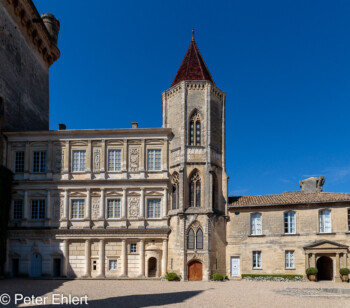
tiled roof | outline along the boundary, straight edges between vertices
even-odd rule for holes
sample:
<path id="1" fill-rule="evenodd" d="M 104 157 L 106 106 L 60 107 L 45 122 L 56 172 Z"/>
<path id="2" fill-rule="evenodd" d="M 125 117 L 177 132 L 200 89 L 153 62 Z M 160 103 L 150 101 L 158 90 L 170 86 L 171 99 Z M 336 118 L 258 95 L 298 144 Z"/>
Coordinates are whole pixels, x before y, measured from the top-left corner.
<path id="1" fill-rule="evenodd" d="M 171 86 L 173 86 L 182 81 L 187 80 L 206 80 L 210 81 L 215 84 L 207 67 L 200 53 L 195 41 L 193 37 L 190 45 L 180 66 Z"/>
<path id="2" fill-rule="evenodd" d="M 265 206 L 282 205 L 304 204 L 315 203 L 336 202 L 345 201 L 350 202 L 350 193 L 330 193 L 322 192 L 310 193 L 297 192 L 293 193 L 287 193 L 271 195 L 240 196 L 233 197 L 229 197 L 229 207 L 233 208 L 240 207 Z"/>

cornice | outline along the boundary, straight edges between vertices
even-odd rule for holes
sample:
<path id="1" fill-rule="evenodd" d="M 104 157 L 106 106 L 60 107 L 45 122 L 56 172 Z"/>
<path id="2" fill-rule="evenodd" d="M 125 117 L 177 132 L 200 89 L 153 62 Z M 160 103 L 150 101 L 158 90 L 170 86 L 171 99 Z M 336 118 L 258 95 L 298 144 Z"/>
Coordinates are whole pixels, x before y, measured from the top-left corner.
<path id="1" fill-rule="evenodd" d="M 48 67 L 50 67 L 60 56 L 60 52 L 58 48 L 52 41 L 51 37 L 46 28 L 35 6 L 31 0 L 5 0 L 8 4 L 9 8 L 12 12 L 18 23 L 21 27 L 21 30 L 34 45 Z"/>

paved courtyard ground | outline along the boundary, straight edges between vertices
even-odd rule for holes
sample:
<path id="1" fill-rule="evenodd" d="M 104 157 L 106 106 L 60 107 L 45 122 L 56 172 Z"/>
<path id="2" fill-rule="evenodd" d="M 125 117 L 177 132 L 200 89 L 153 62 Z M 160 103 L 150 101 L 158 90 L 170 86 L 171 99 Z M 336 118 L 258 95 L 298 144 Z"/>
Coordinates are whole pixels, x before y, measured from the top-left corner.
<path id="1" fill-rule="evenodd" d="M 26 296 L 33 296 L 47 297 L 46 306 L 52 306 L 52 294 L 58 294 L 59 301 L 61 295 L 88 296 L 88 307 L 160 307 L 164 306 L 171 307 L 269 307 L 350 307 L 350 283 L 340 283 L 320 282 L 316 283 L 306 282 L 264 282 L 242 281 L 216 282 L 172 282 L 137 280 L 43 280 L 14 279 L 10 280 L 0 280 L 0 301 L 7 299 L 1 295 L 8 292 L 12 301 L 5 307 L 15 307 L 14 298 L 16 293 Z M 35 306 L 35 302 L 27 306 L 22 303 L 19 307 Z M 78 306 L 69 305 L 73 308 Z"/>

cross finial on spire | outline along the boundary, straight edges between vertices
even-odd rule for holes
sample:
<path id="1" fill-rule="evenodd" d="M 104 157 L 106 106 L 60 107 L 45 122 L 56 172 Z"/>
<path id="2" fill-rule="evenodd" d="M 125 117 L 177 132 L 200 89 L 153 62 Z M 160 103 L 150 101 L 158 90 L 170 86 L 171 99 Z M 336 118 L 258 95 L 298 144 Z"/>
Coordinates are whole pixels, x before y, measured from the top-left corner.
<path id="1" fill-rule="evenodd" d="M 192 41 L 194 41 L 194 27 L 192 30 Z"/>

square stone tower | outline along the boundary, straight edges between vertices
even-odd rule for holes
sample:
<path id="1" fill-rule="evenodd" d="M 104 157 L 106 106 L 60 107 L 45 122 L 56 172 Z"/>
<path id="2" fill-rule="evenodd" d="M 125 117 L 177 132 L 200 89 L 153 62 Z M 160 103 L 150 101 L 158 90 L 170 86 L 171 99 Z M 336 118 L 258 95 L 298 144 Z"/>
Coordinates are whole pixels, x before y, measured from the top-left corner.
<path id="1" fill-rule="evenodd" d="M 171 207 L 169 212 L 171 232 L 169 236 L 169 245 L 168 270 L 180 273 L 185 280 L 208 280 L 214 272 L 226 273 L 225 259 L 227 196 L 227 175 L 225 169 L 225 93 L 217 88 L 201 55 L 194 39 L 194 33 L 190 46 L 181 64 L 170 89 L 162 93 L 163 107 L 163 128 L 172 128 L 173 135 L 169 147 L 169 162 L 171 177 Z"/>

